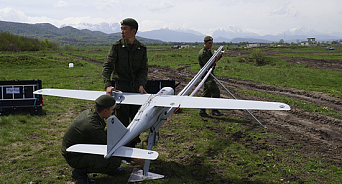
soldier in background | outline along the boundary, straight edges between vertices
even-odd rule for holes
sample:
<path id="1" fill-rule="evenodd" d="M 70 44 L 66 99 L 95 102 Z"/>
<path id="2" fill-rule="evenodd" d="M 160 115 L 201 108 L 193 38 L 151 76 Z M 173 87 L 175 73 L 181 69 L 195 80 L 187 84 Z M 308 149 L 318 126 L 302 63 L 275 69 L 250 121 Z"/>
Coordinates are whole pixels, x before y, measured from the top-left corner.
<path id="1" fill-rule="evenodd" d="M 204 39 L 204 47 L 199 51 L 198 58 L 199 64 L 201 67 L 202 68 L 208 61 L 213 55 L 211 49 L 211 48 L 213 44 L 213 38 L 210 36 L 206 36 Z M 204 85 L 203 97 L 209 97 L 216 98 L 220 98 L 220 91 L 213 77 L 209 76 L 205 82 Z M 206 109 L 201 109 L 199 113 L 200 116 L 205 117 L 210 117 L 212 116 L 206 113 Z M 212 114 L 218 116 L 222 116 L 223 114 L 219 111 L 215 109 L 213 109 L 212 112 Z M 212 74 L 214 74 L 214 68 L 212 71 Z"/>
<path id="2" fill-rule="evenodd" d="M 111 47 L 107 56 L 107 61 L 104 63 L 102 75 L 104 80 L 106 94 L 112 95 L 112 91 L 117 90 L 124 92 L 142 93 L 141 94 L 147 93 L 144 88 L 147 81 L 148 67 L 147 51 L 146 46 L 135 38 L 138 29 L 138 25 L 137 21 L 131 18 L 125 18 L 121 23 L 121 32 L 122 38 L 114 43 Z M 138 111 L 140 106 L 134 105 L 124 105 L 120 104 L 115 107 L 115 116 L 127 127 Z M 131 147 L 135 147 L 136 144 L 140 142 L 139 136 L 126 146 Z"/>

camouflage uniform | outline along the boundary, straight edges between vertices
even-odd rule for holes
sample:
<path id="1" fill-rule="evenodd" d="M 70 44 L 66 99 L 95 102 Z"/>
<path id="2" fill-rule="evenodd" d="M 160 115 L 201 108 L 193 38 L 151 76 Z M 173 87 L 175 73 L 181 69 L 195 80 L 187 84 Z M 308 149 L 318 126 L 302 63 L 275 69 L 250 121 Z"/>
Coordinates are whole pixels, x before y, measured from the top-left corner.
<path id="1" fill-rule="evenodd" d="M 147 50 L 145 45 L 137 40 L 136 39 L 133 45 L 128 44 L 126 40 L 120 39 L 113 44 L 107 56 L 107 60 L 104 64 L 102 73 L 104 81 L 105 87 L 112 86 L 110 78 L 112 74 L 112 79 L 116 81 L 120 81 L 130 83 L 126 89 L 130 91 L 126 92 L 138 92 L 139 86 L 145 86 L 147 81 L 148 67 Z"/>
<path id="2" fill-rule="evenodd" d="M 71 146 L 77 144 L 98 144 L 107 145 L 107 139 L 106 124 L 105 122 L 96 111 L 95 109 L 88 109 L 83 112 L 78 116 L 76 117 L 74 121 L 69 127 L 65 133 L 63 138 L 62 147 L 61 151 L 67 162 L 71 167 L 76 168 L 86 168 L 89 173 L 102 173 L 106 174 L 111 172 L 115 170 L 120 166 L 121 162 L 121 157 L 112 157 L 108 159 L 104 159 L 103 155 L 98 155 L 79 153 L 67 152 L 66 149 Z"/>
<path id="3" fill-rule="evenodd" d="M 119 90 L 125 92 L 130 92 L 139 93 L 139 87 L 142 86 L 144 87 L 147 81 L 148 67 L 147 50 L 145 45 L 137 40 L 135 40 L 134 44 L 128 44 L 126 40 L 120 39 L 113 44 L 109 51 L 107 56 L 107 60 L 103 66 L 103 70 L 102 74 L 104 79 L 105 89 L 109 86 L 114 86 L 116 90 Z M 116 104 L 115 109 L 115 116 L 127 127 L 137 112 L 140 106 L 134 105 L 128 105 Z M 115 80 L 115 87 L 110 78 L 112 74 L 112 80 Z M 136 142 L 140 142 L 140 140 L 136 140 Z M 131 143 L 134 145 L 136 143 Z"/>
<path id="4" fill-rule="evenodd" d="M 209 76 L 205 82 L 204 85 L 203 97 L 207 97 L 220 98 L 220 91 L 214 79 L 214 78 L 209 75 Z M 213 55 L 211 51 L 212 50 L 207 50 L 204 46 L 199 52 L 198 56 L 198 60 L 201 67 L 202 68 L 208 61 L 212 56 Z M 212 74 L 214 74 L 214 68 L 212 71 Z"/>

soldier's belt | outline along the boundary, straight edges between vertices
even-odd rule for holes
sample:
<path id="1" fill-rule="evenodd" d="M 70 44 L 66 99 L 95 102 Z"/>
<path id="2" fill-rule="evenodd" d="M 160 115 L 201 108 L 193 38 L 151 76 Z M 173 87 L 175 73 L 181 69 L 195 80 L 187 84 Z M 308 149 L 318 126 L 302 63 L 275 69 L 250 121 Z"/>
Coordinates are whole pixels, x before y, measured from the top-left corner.
<path id="1" fill-rule="evenodd" d="M 139 85 L 139 82 L 137 81 L 115 81 L 116 84 L 121 85 L 135 87 Z"/>

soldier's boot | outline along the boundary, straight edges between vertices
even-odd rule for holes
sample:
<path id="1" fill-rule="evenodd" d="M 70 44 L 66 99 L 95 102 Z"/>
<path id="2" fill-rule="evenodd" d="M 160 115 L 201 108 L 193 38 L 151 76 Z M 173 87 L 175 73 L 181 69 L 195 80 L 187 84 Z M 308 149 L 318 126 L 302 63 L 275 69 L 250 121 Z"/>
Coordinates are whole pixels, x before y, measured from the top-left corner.
<path id="1" fill-rule="evenodd" d="M 220 112 L 221 111 L 216 110 L 212 110 L 212 114 L 216 116 L 222 116 L 224 114 Z"/>
<path id="2" fill-rule="evenodd" d="M 207 114 L 205 109 L 200 109 L 199 115 L 202 117 L 205 117 L 212 118 L 212 116 L 208 114 Z"/>
<path id="3" fill-rule="evenodd" d="M 81 168 L 83 169 L 75 169 L 73 170 L 71 175 L 73 179 L 77 180 L 79 182 L 77 183 L 84 184 L 96 184 L 96 182 L 88 177 L 87 173 L 87 169 L 85 168 Z"/>

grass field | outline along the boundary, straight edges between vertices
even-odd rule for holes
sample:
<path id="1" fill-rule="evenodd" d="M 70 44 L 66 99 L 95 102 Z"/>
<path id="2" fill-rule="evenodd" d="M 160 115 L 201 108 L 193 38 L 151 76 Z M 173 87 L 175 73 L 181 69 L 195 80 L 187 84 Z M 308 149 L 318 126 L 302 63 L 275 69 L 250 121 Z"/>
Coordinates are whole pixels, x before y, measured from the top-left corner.
<path id="1" fill-rule="evenodd" d="M 182 113 L 174 115 L 159 132 L 160 136 L 159 144 L 155 148 L 160 154 L 159 158 L 151 163 L 151 170 L 169 176 L 163 179 L 152 181 L 145 181 L 145 183 L 222 183 L 229 181 L 235 183 L 287 183 L 342 183 L 342 169 L 322 159 L 324 155 L 312 153 L 308 156 L 296 152 L 302 146 L 296 143 L 290 149 L 268 144 L 266 140 L 271 139 L 285 139 L 280 135 L 269 133 L 265 130 L 258 131 L 254 129 L 260 129 L 258 125 L 246 124 L 246 120 L 234 117 L 203 121 L 198 115 L 198 110 L 188 109 Z M 70 176 L 72 169 L 65 161 L 60 152 L 63 134 L 69 125 L 78 114 L 84 110 L 93 107 L 93 102 L 87 101 L 48 96 L 44 96 L 43 116 L 32 116 L 23 111 L 0 117 L 0 176 L 0 183 L 69 183 L 73 182 Z M 74 55 L 89 57 L 103 63 L 109 48 L 104 47 L 94 48 L 85 47 L 68 50 L 36 52 L 8 53 L 0 53 L 0 80 L 29 80 L 40 79 L 44 88 L 99 90 L 104 90 L 101 76 L 102 66 L 84 61 Z M 270 85 L 328 93 L 332 96 L 342 98 L 342 72 L 335 70 L 322 70 L 312 67 L 307 67 L 302 64 L 290 63 L 284 61 L 275 56 L 266 56 L 270 63 L 262 67 L 250 62 L 241 62 L 241 57 L 223 57 L 216 67 L 215 75 L 250 80 Z M 199 48 L 192 48 L 181 50 L 175 50 L 164 47 L 149 47 L 148 57 L 150 65 L 167 66 L 171 68 L 187 67 L 192 72 L 198 72 L 197 55 Z M 308 54 L 296 54 L 297 50 L 289 48 L 277 48 L 278 56 L 291 57 L 302 57 L 320 59 L 342 59 L 341 47 L 336 47 L 335 52 L 328 52 L 319 48 L 304 48 L 299 50 Z M 342 113 L 307 104 L 290 98 L 247 91 L 239 91 L 250 95 L 261 96 L 266 95 L 276 100 L 291 104 L 302 105 L 308 113 L 318 113 L 337 118 L 342 119 Z M 127 183 L 129 174 L 116 178 L 98 174 L 90 176 L 100 183 Z M 254 143 L 241 142 L 231 138 L 241 136 L 250 140 Z M 288 176 L 300 177 L 300 180 L 290 180 Z M 68 68 L 70 62 L 74 63 L 75 68 Z M 142 137 L 146 137 L 147 133 L 143 133 Z"/>

